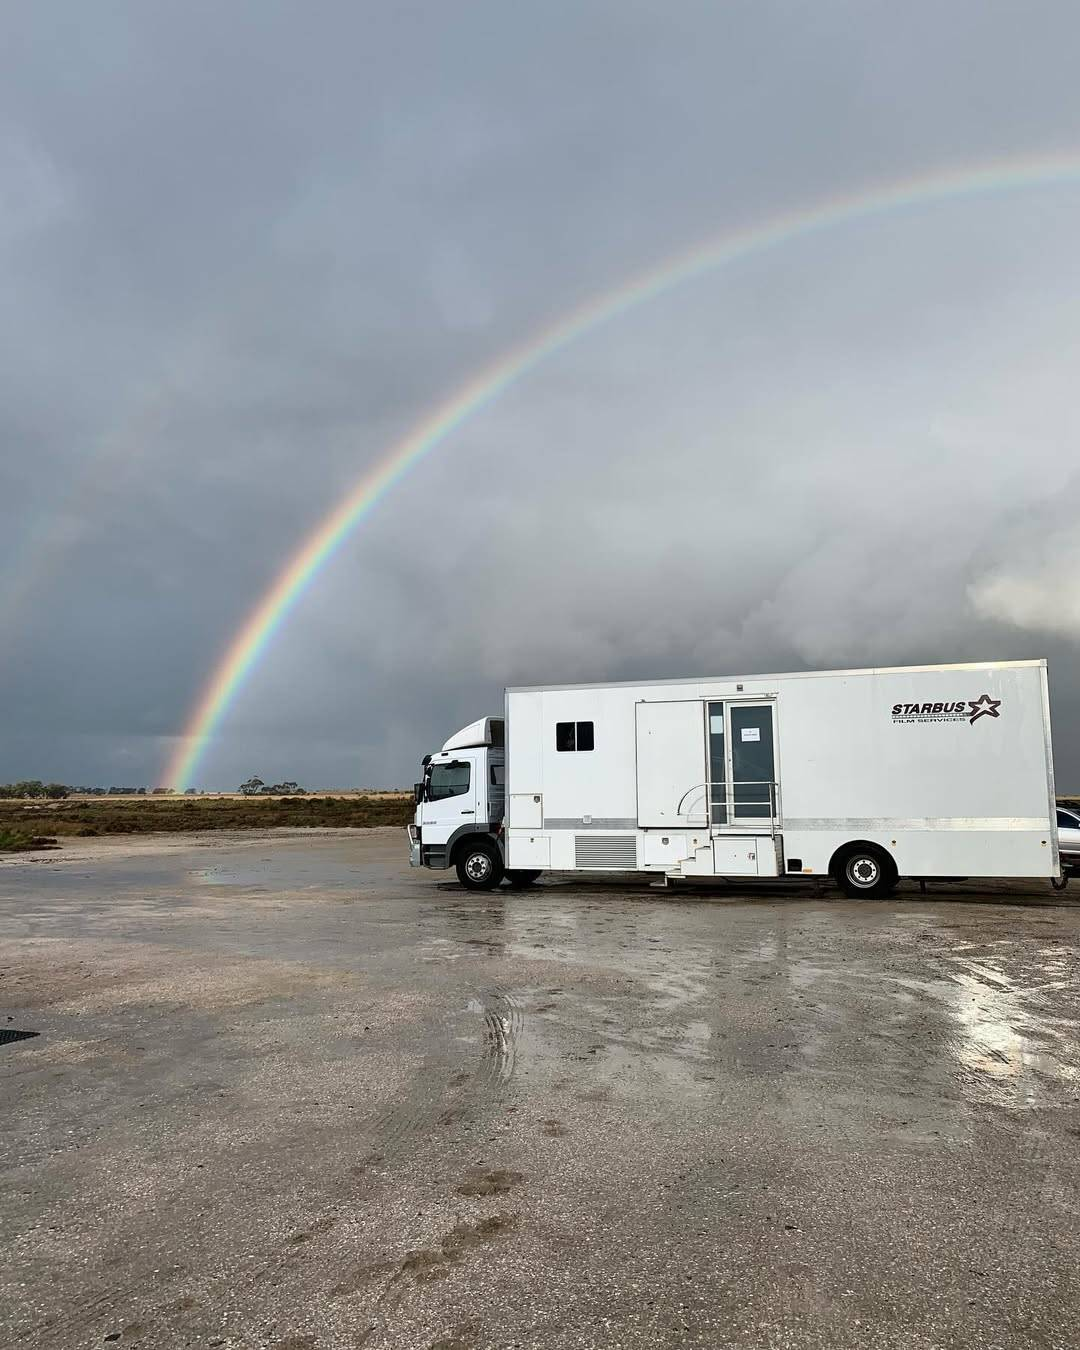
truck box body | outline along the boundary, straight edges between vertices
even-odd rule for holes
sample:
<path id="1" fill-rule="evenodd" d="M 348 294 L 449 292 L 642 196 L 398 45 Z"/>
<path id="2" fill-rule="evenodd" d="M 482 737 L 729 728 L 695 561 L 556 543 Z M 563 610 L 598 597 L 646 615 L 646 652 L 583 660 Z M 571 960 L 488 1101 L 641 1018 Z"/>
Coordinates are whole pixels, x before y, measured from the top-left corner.
<path id="1" fill-rule="evenodd" d="M 888 854 L 901 877 L 1051 877 L 1059 873 L 1046 662 L 1030 661 L 512 689 L 506 691 L 506 813 L 503 845 L 508 869 L 654 871 L 674 876 L 823 875 L 852 840 L 877 845 Z"/>

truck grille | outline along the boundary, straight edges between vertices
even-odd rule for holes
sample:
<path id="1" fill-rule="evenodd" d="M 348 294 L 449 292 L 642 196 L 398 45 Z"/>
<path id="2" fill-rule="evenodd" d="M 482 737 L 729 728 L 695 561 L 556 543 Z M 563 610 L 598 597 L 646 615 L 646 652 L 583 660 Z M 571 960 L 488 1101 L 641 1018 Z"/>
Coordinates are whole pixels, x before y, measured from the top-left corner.
<path id="1" fill-rule="evenodd" d="M 637 870 L 637 840 L 635 835 L 575 834 L 575 867 L 583 869 Z"/>

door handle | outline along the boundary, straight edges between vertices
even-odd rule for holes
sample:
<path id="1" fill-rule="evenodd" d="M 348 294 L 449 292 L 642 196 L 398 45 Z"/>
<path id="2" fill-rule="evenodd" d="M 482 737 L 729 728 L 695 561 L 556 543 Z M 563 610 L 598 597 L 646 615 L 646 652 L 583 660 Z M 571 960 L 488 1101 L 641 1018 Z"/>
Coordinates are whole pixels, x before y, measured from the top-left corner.
<path id="1" fill-rule="evenodd" d="M 471 815 L 475 814 L 473 810 L 462 810 L 461 813 L 463 815 Z"/>

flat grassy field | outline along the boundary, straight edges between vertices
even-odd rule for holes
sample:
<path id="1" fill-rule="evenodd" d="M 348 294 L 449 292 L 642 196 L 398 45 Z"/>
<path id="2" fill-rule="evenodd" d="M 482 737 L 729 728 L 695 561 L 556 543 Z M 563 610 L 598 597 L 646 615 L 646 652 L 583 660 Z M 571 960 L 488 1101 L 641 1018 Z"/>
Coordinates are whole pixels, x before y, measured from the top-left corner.
<path id="1" fill-rule="evenodd" d="M 353 828 L 406 824 L 414 811 L 411 793 L 378 793 L 369 795 L 310 795 L 299 797 L 245 797 L 232 795 L 189 797 L 72 798 L 61 802 L 14 800 L 0 800 L 0 850 L 27 848 L 32 837 L 90 837 L 101 835 L 288 827 L 320 827 Z"/>

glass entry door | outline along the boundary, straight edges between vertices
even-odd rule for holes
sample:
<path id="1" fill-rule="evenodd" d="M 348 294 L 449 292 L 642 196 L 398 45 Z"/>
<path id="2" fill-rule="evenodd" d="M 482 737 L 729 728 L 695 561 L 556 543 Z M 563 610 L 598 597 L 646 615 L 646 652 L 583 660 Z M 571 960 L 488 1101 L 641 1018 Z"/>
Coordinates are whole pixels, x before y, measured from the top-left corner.
<path id="1" fill-rule="evenodd" d="M 772 702 L 710 702 L 707 706 L 708 727 L 710 820 L 714 826 L 740 826 L 770 824 L 777 816 L 777 799 L 774 706 Z"/>

